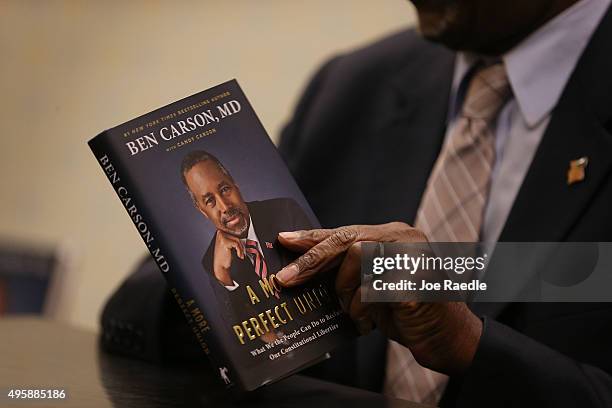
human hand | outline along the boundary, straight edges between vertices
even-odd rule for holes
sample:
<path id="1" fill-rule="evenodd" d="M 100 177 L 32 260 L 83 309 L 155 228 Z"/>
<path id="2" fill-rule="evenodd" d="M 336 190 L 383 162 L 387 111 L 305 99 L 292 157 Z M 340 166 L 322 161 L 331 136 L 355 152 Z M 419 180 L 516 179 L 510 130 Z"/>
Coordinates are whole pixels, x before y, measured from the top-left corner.
<path id="1" fill-rule="evenodd" d="M 416 302 L 370 303 L 361 302 L 360 274 L 361 262 L 361 243 L 366 241 L 385 242 L 427 242 L 427 238 L 423 232 L 404 223 L 395 222 L 387 224 L 370 226 L 364 225 L 347 226 L 335 229 L 320 229 L 279 233 L 279 242 L 293 251 L 305 252 L 302 256 L 278 272 L 276 276 L 282 285 L 288 287 L 299 285 L 316 275 L 339 265 L 336 281 L 336 291 L 344 311 L 348 313 L 362 333 L 366 333 L 375 326 L 390 338 L 409 348 L 417 361 L 425 367 L 450 375 L 463 372 L 469 367 L 477 348 L 482 331 L 482 321 L 470 311 L 466 304 L 461 302 L 433 303 Z"/>
<path id="2" fill-rule="evenodd" d="M 237 256 L 241 259 L 244 259 L 245 254 L 245 250 L 239 238 L 223 232 L 221 231 L 217 231 L 215 241 L 215 245 L 213 257 L 213 270 L 215 278 L 227 286 L 235 284 L 230 274 L 230 270 L 232 261 L 232 251 L 235 251 Z"/>

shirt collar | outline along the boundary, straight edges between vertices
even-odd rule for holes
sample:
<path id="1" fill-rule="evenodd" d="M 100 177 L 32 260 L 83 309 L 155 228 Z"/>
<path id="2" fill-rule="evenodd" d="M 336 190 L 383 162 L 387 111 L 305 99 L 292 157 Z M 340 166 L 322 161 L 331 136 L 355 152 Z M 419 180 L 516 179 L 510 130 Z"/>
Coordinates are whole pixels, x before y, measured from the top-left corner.
<path id="1" fill-rule="evenodd" d="M 529 127 L 534 127 L 547 117 L 557 103 L 566 84 L 589 40 L 609 6 L 612 0 L 580 0 L 541 27 L 508 52 L 502 56 L 513 92 L 521 113 Z M 451 114 L 456 115 L 462 98 L 460 86 L 470 69 L 479 58 L 472 54 L 460 52 L 456 60 L 452 91 Z"/>
<path id="2" fill-rule="evenodd" d="M 246 242 L 246 239 L 252 240 L 257 242 L 259 245 L 259 242 L 255 232 L 252 220 L 250 214 L 249 216 L 249 227 L 247 237 L 241 240 L 243 244 Z"/>

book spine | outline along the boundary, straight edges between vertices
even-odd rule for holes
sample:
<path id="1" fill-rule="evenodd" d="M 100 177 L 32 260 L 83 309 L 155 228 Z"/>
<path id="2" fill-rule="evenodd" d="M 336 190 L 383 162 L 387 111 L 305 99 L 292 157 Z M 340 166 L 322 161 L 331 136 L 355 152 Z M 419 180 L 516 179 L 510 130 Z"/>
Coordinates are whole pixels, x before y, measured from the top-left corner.
<path id="1" fill-rule="evenodd" d="M 135 184 L 130 180 L 129 173 L 120 161 L 108 139 L 110 135 L 104 132 L 88 142 L 90 148 L 119 198 L 160 270 L 169 284 L 171 294 L 176 301 L 186 319 L 200 346 L 215 368 L 220 370 L 232 366 L 228 358 L 224 356 L 223 349 L 216 340 L 210 325 L 203 312 L 203 308 L 198 305 L 192 293 L 183 286 L 178 278 L 180 271 L 175 271 L 176 262 L 172 262 L 172 254 L 167 250 L 168 246 L 164 245 L 162 237 L 158 234 L 152 218 L 148 216 L 148 212 Z M 227 387 L 238 385 L 227 381 L 227 376 L 223 378 Z"/>

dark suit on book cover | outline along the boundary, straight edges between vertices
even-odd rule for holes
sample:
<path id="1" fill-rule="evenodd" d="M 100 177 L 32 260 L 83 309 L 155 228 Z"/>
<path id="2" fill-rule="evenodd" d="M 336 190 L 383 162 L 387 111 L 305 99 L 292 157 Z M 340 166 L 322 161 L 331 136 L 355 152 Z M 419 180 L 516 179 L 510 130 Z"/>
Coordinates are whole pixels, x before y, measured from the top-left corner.
<path id="1" fill-rule="evenodd" d="M 305 213 L 292 198 L 279 198 L 247 203 L 242 196 L 241 189 L 228 170 L 217 157 L 205 150 L 192 150 L 184 156 L 181 165 L 181 177 L 196 211 L 216 230 L 210 245 L 202 260 L 203 267 L 211 280 L 211 286 L 216 298 L 220 315 L 224 318 L 226 327 L 232 337 L 237 336 L 240 343 L 252 340 L 252 334 L 241 326 L 276 306 L 283 307 L 283 302 L 290 303 L 286 291 L 277 292 L 271 289 L 270 277 L 293 259 L 288 251 L 276 243 L 278 233 L 285 230 L 308 229 L 312 227 Z M 257 341 L 271 342 L 278 338 L 278 330 L 269 329 L 257 337 Z"/>
<path id="2" fill-rule="evenodd" d="M 277 243 L 278 232 L 308 229 L 312 228 L 312 224 L 298 204 L 292 198 L 276 198 L 267 200 L 246 202 L 256 235 L 259 241 L 259 246 L 266 264 L 268 274 L 273 274 L 292 261 L 297 256 Z M 211 285 L 219 303 L 219 309 L 228 323 L 228 327 L 255 315 L 263 310 L 268 309 L 267 305 L 275 305 L 280 301 L 274 297 L 266 298 L 261 294 L 259 282 L 260 278 L 255 271 L 253 262 L 247 255 L 242 260 L 236 254 L 232 254 L 231 275 L 238 286 L 235 290 L 229 290 L 226 285 L 216 279 L 212 273 L 215 244 L 215 236 L 202 259 L 202 265 L 206 272 L 211 278 Z M 262 301 L 256 305 L 252 305 L 245 290 L 246 284 L 254 289 Z M 280 298 L 284 296 L 281 291 Z"/>
<path id="3" fill-rule="evenodd" d="M 280 149 L 298 183 L 324 227 L 397 221 L 413 222 L 430 173 L 444 138 L 456 53 L 426 41 L 413 31 L 405 31 L 349 54 L 332 59 L 311 80 L 282 136 Z M 488 320 L 471 367 L 465 374 L 450 379 L 441 406 L 476 407 L 533 405 L 567 407 L 612 405 L 612 303 L 509 303 L 477 305 L 474 311 Z M 612 91 L 612 13 L 608 10 L 578 61 L 559 100 L 503 228 L 499 241 L 612 241 Z M 137 322 L 144 327 L 171 329 L 185 326 L 170 297 L 164 294 L 164 282 L 152 261 L 142 266 L 113 297 L 106 308 L 103 325 L 112 318 Z M 332 358 L 309 372 L 324 379 L 381 392 L 384 380 L 387 340 L 378 332 L 374 332 L 334 352 Z M 117 304 L 137 304 L 132 296 L 147 286 L 156 287 L 159 298 L 154 307 L 163 309 L 157 315 L 147 311 L 131 314 Z M 591 157 L 587 176 L 582 183 L 568 187 L 565 177 L 568 161 L 584 154 Z M 178 338 L 169 346 L 158 332 L 149 329 L 146 342 L 149 353 L 172 352 L 177 346 Z M 183 344 L 193 344 L 185 333 Z"/>

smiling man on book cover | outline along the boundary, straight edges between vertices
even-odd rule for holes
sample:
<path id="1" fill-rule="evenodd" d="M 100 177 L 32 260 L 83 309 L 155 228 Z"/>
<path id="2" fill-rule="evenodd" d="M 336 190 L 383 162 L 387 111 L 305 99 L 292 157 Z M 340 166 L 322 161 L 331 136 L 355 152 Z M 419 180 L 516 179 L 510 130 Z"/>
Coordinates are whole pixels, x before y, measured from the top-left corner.
<path id="1" fill-rule="evenodd" d="M 213 224 L 216 231 L 202 259 L 203 269 L 214 278 L 212 286 L 225 318 L 232 325 L 256 315 L 284 297 L 281 293 L 266 289 L 271 275 L 293 260 L 297 256 L 276 243 L 278 233 L 285 230 L 310 229 L 312 225 L 305 213 L 292 198 L 277 198 L 260 201 L 245 202 L 238 186 L 229 172 L 215 156 L 205 150 L 197 150 L 189 153 L 184 157 L 181 166 L 181 176 L 196 209 Z M 270 331 L 260 338 L 268 343 L 276 338 Z M 256 308 L 252 299 L 254 292 L 259 294 Z"/>

